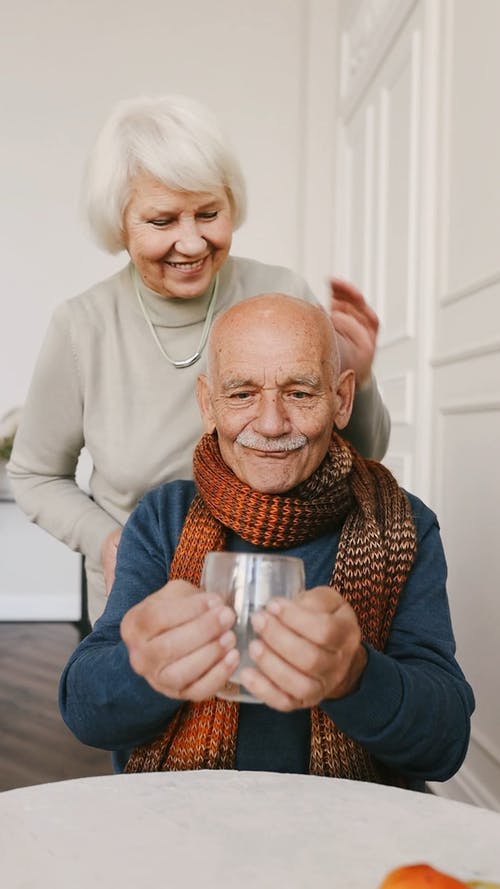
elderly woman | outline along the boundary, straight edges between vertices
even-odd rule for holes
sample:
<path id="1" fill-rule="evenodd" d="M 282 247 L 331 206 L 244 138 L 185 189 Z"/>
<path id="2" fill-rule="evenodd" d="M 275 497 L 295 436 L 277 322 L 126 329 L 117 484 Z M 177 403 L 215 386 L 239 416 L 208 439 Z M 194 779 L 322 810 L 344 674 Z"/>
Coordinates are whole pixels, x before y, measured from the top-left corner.
<path id="1" fill-rule="evenodd" d="M 143 492 L 165 481 L 192 477 L 192 452 L 202 430 L 194 393 L 196 378 L 205 368 L 205 344 L 214 316 L 234 303 L 261 292 L 280 291 L 310 300 L 314 298 L 306 283 L 290 270 L 230 256 L 232 233 L 245 216 L 245 188 L 241 171 L 210 113 L 193 101 L 177 97 L 138 99 L 120 103 L 101 131 L 89 162 L 85 193 L 89 221 L 99 244 L 113 253 L 126 249 L 131 260 L 123 270 L 56 308 L 36 366 L 8 469 L 16 500 L 31 519 L 85 556 L 90 621 L 100 616 L 113 579 L 116 549 L 122 526 Z M 336 326 L 350 341 L 349 363 L 359 372 L 355 415 L 346 434 L 363 454 L 382 457 L 388 442 L 389 420 L 370 372 L 378 321 L 359 294 L 342 285 L 335 296 Z M 74 480 L 79 454 L 85 445 L 93 461 L 89 497 Z"/>

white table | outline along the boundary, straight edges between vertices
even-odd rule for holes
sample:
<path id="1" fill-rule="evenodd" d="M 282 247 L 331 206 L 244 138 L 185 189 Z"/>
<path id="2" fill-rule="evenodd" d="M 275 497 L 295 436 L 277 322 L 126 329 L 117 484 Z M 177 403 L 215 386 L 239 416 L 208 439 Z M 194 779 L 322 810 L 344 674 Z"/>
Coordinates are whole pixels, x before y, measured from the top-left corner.
<path id="1" fill-rule="evenodd" d="M 464 879 L 500 880 L 500 814 L 449 800 L 376 785 L 332 779 L 262 773 L 202 772 L 95 777 L 25 788 L 0 794 L 0 885 L 6 889 L 162 889 L 212 889 L 300 889 L 376 889 L 387 871 L 402 864 L 426 862 Z"/>

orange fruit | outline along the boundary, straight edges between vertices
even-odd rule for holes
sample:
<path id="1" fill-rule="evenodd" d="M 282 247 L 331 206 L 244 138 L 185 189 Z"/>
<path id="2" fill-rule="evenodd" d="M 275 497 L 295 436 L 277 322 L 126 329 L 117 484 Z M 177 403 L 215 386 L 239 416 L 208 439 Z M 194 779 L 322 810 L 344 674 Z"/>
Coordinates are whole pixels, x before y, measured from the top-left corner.
<path id="1" fill-rule="evenodd" d="M 426 864 L 415 864 L 399 867 L 388 873 L 378 889 L 467 889 L 468 884 L 457 879 Z"/>

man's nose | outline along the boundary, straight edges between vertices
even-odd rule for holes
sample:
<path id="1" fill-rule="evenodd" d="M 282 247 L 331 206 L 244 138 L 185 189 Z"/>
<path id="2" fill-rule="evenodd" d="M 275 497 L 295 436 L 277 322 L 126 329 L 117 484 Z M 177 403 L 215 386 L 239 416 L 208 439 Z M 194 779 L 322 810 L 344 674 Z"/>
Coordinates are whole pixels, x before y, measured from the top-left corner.
<path id="1" fill-rule="evenodd" d="M 205 251 L 207 245 L 205 238 L 202 237 L 196 220 L 182 222 L 179 235 L 175 243 L 175 249 L 184 255 L 197 257 Z"/>
<path id="2" fill-rule="evenodd" d="M 261 395 L 259 406 L 258 414 L 252 425 L 255 431 L 260 434 L 267 437 L 277 437 L 289 433 L 292 427 L 287 413 L 286 408 L 280 395 L 274 392 L 269 392 L 263 391 Z"/>

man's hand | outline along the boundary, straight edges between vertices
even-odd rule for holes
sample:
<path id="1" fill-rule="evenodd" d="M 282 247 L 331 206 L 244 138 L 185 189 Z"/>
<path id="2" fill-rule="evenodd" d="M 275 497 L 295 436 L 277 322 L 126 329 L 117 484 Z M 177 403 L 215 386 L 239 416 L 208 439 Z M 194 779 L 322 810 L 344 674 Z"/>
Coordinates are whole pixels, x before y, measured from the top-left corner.
<path id="1" fill-rule="evenodd" d="M 334 588 L 321 586 L 307 591 L 294 601 L 276 598 L 264 610 L 254 615 L 252 623 L 259 638 L 250 644 L 250 654 L 257 668 L 245 668 L 241 675 L 241 681 L 255 697 L 277 710 L 285 711 L 314 706 L 324 699 L 343 697 L 356 689 L 367 661 L 367 653 L 361 642 L 361 634 L 357 618 L 352 608 Z"/>
<path id="2" fill-rule="evenodd" d="M 116 529 L 108 534 L 103 543 L 101 549 L 101 561 L 103 568 L 106 595 L 109 595 L 114 581 L 118 546 L 122 532 L 121 529 Z"/>
<path id="3" fill-rule="evenodd" d="M 171 698 L 198 701 L 208 698 L 220 691 L 234 671 L 239 661 L 235 635 L 231 628 L 235 620 L 235 612 L 214 594 L 203 593 L 185 580 L 173 580 L 128 611 L 121 623 L 121 634 L 129 653 L 130 663 L 134 670 L 146 679 L 155 690 Z"/>
<path id="4" fill-rule="evenodd" d="M 331 317 L 336 330 L 339 336 L 339 346 L 341 355 L 342 369 L 353 368 L 356 374 L 356 382 L 358 386 L 362 386 L 369 381 L 376 348 L 379 325 L 379 320 L 376 314 L 366 302 L 361 292 L 347 282 L 333 278 L 331 282 Z"/>

